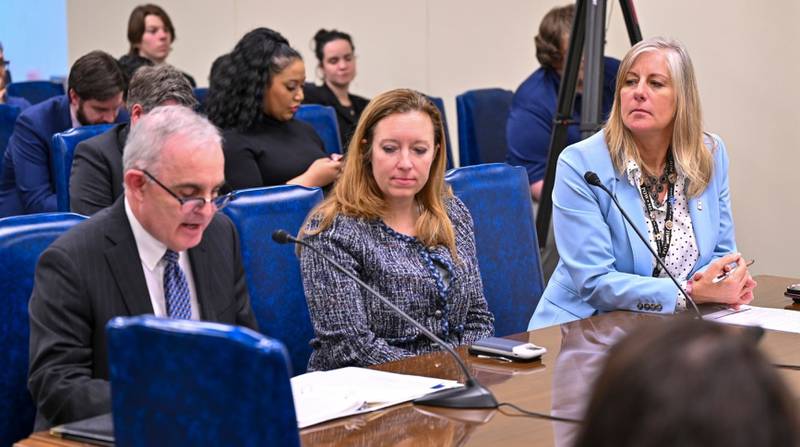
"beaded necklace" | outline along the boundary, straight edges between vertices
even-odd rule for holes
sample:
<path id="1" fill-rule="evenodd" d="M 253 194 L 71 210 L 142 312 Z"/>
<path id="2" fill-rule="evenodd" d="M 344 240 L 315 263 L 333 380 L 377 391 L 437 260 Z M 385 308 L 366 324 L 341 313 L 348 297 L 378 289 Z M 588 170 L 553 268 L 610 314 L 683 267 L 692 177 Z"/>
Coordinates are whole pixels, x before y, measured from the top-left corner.
<path id="1" fill-rule="evenodd" d="M 653 231 L 653 235 L 657 246 L 657 252 L 660 259 L 665 260 L 670 246 L 673 226 L 673 208 L 675 184 L 677 179 L 674 163 L 671 150 L 667 155 L 666 165 L 664 171 L 660 177 L 651 176 L 642 171 L 642 179 L 640 183 L 640 188 Z M 658 226 L 655 215 L 655 208 L 654 204 L 657 203 L 659 194 L 664 191 L 665 183 L 668 188 L 668 195 L 666 201 L 666 214 L 664 226 L 663 235 Z M 657 263 L 652 272 L 652 277 L 658 277 L 661 271 L 660 267 Z"/>
<path id="2" fill-rule="evenodd" d="M 451 332 L 454 332 L 458 337 L 462 337 L 465 329 L 464 325 L 460 324 L 455 327 L 450 328 L 449 317 L 449 313 L 451 309 L 449 297 L 451 289 L 450 286 L 455 278 L 454 267 L 450 259 L 437 253 L 435 247 L 427 248 L 416 238 L 398 232 L 387 225 L 383 221 L 379 221 L 381 228 L 394 238 L 398 240 L 415 246 L 416 249 L 434 280 L 437 288 L 437 311 L 435 315 L 440 317 L 442 330 L 441 335 L 447 340 Z M 437 263 L 441 266 L 448 272 L 449 280 L 446 282 L 436 265 Z"/>

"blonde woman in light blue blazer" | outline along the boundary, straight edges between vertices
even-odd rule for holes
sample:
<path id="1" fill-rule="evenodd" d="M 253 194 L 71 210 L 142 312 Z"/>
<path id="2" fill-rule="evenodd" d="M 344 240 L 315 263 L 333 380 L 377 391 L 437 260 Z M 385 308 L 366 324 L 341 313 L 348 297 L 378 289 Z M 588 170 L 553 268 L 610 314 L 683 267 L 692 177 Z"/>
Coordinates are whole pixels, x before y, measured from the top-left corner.
<path id="1" fill-rule="evenodd" d="M 584 173 L 594 171 L 631 217 L 641 233 L 648 236 L 650 244 L 696 303 L 714 302 L 738 306 L 752 301 L 755 284 L 742 257 L 736 250 L 728 184 L 728 158 L 724 144 L 718 136 L 703 132 L 699 98 L 692 63 L 682 43 L 662 38 L 652 38 L 636 44 L 624 58 L 618 72 L 614 103 L 608 122 L 601 132 L 566 149 L 559 157 L 553 194 L 553 224 L 560 260 L 530 321 L 529 330 L 589 317 L 600 312 L 622 310 L 662 313 L 672 313 L 686 308 L 686 303 L 676 286 L 657 265 L 654 257 L 628 224 L 609 196 L 599 188 L 586 183 Z M 726 280 L 715 281 L 716 277 L 731 270 Z"/>

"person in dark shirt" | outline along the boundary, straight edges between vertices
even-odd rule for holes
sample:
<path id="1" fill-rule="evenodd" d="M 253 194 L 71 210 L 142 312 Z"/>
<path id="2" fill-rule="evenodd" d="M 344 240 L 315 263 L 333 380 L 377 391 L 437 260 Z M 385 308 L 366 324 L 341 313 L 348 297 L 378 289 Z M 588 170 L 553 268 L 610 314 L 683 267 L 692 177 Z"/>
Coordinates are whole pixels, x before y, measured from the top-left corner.
<path id="1" fill-rule="evenodd" d="M 356 57 L 354 53 L 355 49 L 350 35 L 337 30 L 320 29 L 314 36 L 314 51 L 319 63 L 318 70 L 324 83 L 320 86 L 308 82 L 304 87 L 305 98 L 303 102 L 309 104 L 318 104 L 333 107 L 336 112 L 341 142 L 345 151 L 361 115 L 369 100 L 363 97 L 351 94 L 349 90 L 352 82 L 356 75 Z"/>
<path id="2" fill-rule="evenodd" d="M 540 25 L 538 34 L 535 38 L 536 55 L 541 67 L 532 73 L 517 89 L 514 96 L 506 128 L 508 147 L 506 160 L 510 165 L 526 167 L 528 174 L 532 197 L 538 202 L 540 198 L 549 152 L 550 140 L 557 104 L 560 81 L 565 66 L 569 40 L 575 9 L 574 5 L 553 8 L 545 15 Z M 613 100 L 614 85 L 619 64 L 618 59 L 604 58 L 602 113 L 604 119 L 608 116 Z M 572 122 L 567 131 L 567 146 L 580 141 L 581 91 L 582 72 L 579 77 L 578 93 L 575 100 Z"/>
<path id="3" fill-rule="evenodd" d="M 309 124 L 293 118 L 303 99 L 303 84 L 305 80 L 305 67 L 299 53 L 291 47 L 286 39 L 275 31 L 265 28 L 258 28 L 246 34 L 228 56 L 219 59 L 211 73 L 207 109 L 209 119 L 223 131 L 226 181 L 233 190 L 285 184 L 294 184 L 312 187 L 327 187 L 340 175 L 341 162 L 337 153 L 328 158 L 321 139 Z"/>
<path id="4" fill-rule="evenodd" d="M 130 46 L 129 52 L 119 59 L 119 63 L 126 75 L 129 81 L 137 69 L 143 66 L 150 66 L 165 63 L 172 49 L 171 45 L 176 38 L 175 29 L 169 16 L 160 6 L 152 4 L 138 5 L 130 14 L 127 35 Z M 193 87 L 197 87 L 193 77 L 186 73 L 182 73 Z"/>
<path id="5" fill-rule="evenodd" d="M 127 97 L 127 108 L 130 115 L 130 122 L 118 124 L 108 131 L 79 143 L 74 152 L 69 186 L 70 190 L 70 211 L 89 216 L 113 204 L 123 193 L 123 151 L 130 129 L 135 126 L 142 117 L 158 106 L 165 105 L 180 105 L 191 108 L 195 107 L 197 103 L 189 83 L 180 71 L 169 65 L 143 67 L 135 73 L 129 85 Z"/>

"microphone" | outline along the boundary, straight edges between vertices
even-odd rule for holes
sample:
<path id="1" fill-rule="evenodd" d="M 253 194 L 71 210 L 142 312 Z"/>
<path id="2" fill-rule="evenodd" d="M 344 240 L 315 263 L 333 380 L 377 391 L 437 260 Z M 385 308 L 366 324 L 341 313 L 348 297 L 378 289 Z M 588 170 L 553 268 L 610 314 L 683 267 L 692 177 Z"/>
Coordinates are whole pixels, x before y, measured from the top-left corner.
<path id="1" fill-rule="evenodd" d="M 654 257 L 656 261 L 663 270 L 678 288 L 693 308 L 697 318 L 704 319 L 693 299 L 688 295 L 684 289 L 669 271 L 664 263 L 649 244 L 648 239 L 644 237 L 634 224 L 632 220 L 626 212 L 621 206 L 614 194 L 604 185 L 597 174 L 592 171 L 586 171 L 584 175 L 585 181 L 589 184 L 600 188 L 608 194 L 629 225 L 635 232 Z"/>
<path id="2" fill-rule="evenodd" d="M 452 408 L 497 408 L 498 404 L 493 394 L 476 380 L 455 350 L 420 323 L 410 316 L 336 261 L 304 241 L 296 238 L 285 230 L 279 229 L 272 232 L 272 239 L 279 244 L 295 243 L 311 250 L 342 273 L 347 276 L 419 330 L 429 339 L 436 343 L 452 356 L 461 369 L 465 377 L 464 387 L 444 390 L 429 394 L 415 400 L 414 403 L 439 407 Z"/>

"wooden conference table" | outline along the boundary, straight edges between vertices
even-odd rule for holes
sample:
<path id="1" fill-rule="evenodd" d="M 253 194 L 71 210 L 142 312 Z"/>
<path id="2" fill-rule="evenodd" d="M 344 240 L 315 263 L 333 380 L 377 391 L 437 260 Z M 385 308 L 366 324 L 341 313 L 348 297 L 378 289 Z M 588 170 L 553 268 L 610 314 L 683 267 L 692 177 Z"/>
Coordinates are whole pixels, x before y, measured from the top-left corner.
<path id="1" fill-rule="evenodd" d="M 515 335 L 510 338 L 545 346 L 548 351 L 541 361 L 530 363 L 509 363 L 467 355 L 464 348 L 460 352 L 480 382 L 490 388 L 499 402 L 510 402 L 528 410 L 576 419 L 581 417 L 588 398 L 590 382 L 598 373 L 609 347 L 636 326 L 644 322 L 667 317 L 629 312 L 614 312 L 583 320 Z M 419 406 L 408 403 L 379 411 L 333 421 L 308 428 L 300 431 L 303 446 L 337 446 L 348 445 L 393 446 L 397 445 L 420 446 L 502 445 L 507 446 L 569 446 L 575 434 L 577 424 L 525 417 L 506 407 L 499 410 L 449 410 Z M 376 369 L 460 380 L 460 370 L 445 354 L 437 353 L 380 365 Z M 773 363 L 800 364 L 800 334 L 767 331 L 759 344 Z M 763 275 L 755 278 L 759 283 L 753 305 L 800 310 L 783 292 L 788 284 L 800 281 L 790 278 Z M 56 438 L 45 432 L 38 432 L 14 445 L 22 447 L 70 447 L 88 445 Z M 800 400 L 800 371 L 780 370 L 794 395 Z"/>

